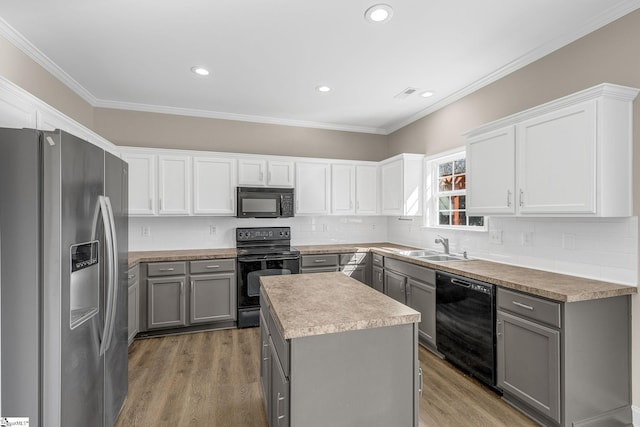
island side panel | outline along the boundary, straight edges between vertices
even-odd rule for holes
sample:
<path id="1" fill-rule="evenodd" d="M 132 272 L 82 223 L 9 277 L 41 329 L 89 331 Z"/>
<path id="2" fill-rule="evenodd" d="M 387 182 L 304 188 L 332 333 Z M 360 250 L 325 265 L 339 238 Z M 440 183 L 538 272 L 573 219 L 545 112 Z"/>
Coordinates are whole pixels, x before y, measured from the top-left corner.
<path id="1" fill-rule="evenodd" d="M 412 323 L 400 325 L 291 339 L 290 409 L 292 426 L 317 427 L 335 426 L 400 427 L 414 427 L 418 425 L 417 410 L 418 376 L 417 339 L 417 324 Z"/>

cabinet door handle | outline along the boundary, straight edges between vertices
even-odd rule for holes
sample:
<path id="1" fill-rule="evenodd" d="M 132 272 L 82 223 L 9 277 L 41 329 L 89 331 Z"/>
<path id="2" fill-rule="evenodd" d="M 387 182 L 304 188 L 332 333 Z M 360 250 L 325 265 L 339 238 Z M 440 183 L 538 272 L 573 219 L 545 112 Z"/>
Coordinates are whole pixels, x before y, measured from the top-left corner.
<path id="1" fill-rule="evenodd" d="M 149 210 L 152 210 L 153 208 L 153 202 L 152 198 L 149 198 L 148 202 L 148 206 Z"/>
<path id="2" fill-rule="evenodd" d="M 269 359 L 269 357 L 265 356 L 267 353 L 265 350 L 265 348 L 268 348 L 269 343 L 263 343 L 263 361 L 268 361 Z"/>
<path id="3" fill-rule="evenodd" d="M 509 190 L 507 190 L 507 207 L 510 207 L 511 205 L 511 191 Z"/>
<path id="4" fill-rule="evenodd" d="M 524 204 L 524 193 L 522 189 L 520 189 L 519 198 L 519 205 L 521 208 Z"/>
<path id="5" fill-rule="evenodd" d="M 418 371 L 419 379 L 419 387 L 418 391 L 420 396 L 422 396 L 423 392 L 423 372 L 421 368 L 420 367 Z"/>
<path id="6" fill-rule="evenodd" d="M 170 272 L 175 270 L 175 268 L 160 268 L 159 271 L 166 272 Z"/>
<path id="7" fill-rule="evenodd" d="M 519 307 L 529 310 L 534 311 L 534 307 L 529 305 L 524 304 L 517 301 L 512 301 L 513 304 Z"/>
<path id="8" fill-rule="evenodd" d="M 283 401 L 284 401 L 285 397 L 280 394 L 282 393 L 278 392 L 277 395 L 277 403 L 276 414 L 278 422 L 278 426 L 280 423 L 279 421 L 285 418 L 285 415 L 280 415 L 280 402 Z"/>
<path id="9" fill-rule="evenodd" d="M 180 292 L 181 298 L 184 294 L 184 282 L 181 282 L 180 285 Z"/>
<path id="10" fill-rule="evenodd" d="M 271 183 L 272 179 L 272 174 L 270 170 L 268 173 L 268 183 Z"/>
<path id="11" fill-rule="evenodd" d="M 503 332 L 502 327 L 503 324 L 501 320 L 498 320 L 497 323 L 496 334 L 499 338 L 501 336 Z"/>

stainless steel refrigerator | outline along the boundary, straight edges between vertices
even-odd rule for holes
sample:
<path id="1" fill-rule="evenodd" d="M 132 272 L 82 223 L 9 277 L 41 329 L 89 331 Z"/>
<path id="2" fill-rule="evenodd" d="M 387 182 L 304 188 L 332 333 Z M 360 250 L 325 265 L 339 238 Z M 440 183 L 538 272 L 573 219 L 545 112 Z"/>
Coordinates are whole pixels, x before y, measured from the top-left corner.
<path id="1" fill-rule="evenodd" d="M 128 191 L 127 166 L 125 162 L 100 148 L 63 131 L 48 132 L 26 129 L 0 129 L 0 310 L 1 416 L 30 418 L 30 427 L 112 427 L 121 409 L 127 392 L 127 319 Z"/>

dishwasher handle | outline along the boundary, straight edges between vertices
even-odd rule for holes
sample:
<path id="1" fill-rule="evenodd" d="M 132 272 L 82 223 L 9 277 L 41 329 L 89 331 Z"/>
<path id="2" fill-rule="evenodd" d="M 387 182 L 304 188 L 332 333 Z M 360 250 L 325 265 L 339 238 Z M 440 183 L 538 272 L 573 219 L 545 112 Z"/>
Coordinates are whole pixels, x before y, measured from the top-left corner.
<path id="1" fill-rule="evenodd" d="M 451 278 L 450 281 L 453 284 L 469 288 L 471 287 L 471 283 L 459 279 L 453 278 Z"/>

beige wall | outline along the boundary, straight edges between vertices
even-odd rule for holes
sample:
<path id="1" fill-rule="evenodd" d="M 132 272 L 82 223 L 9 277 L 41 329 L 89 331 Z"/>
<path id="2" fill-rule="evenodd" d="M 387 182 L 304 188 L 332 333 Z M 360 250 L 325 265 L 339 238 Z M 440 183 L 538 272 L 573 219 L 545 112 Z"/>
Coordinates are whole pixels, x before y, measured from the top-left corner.
<path id="1" fill-rule="evenodd" d="M 15 84 L 88 128 L 93 128 L 93 107 L 85 101 L 68 87 L 52 75 L 8 41 L 0 36 L 0 74 Z"/>
<path id="2" fill-rule="evenodd" d="M 378 135 L 246 122 L 203 118 L 97 108 L 94 114 L 95 131 L 115 144 L 137 146 L 163 148 L 177 148 L 195 150 L 263 154 L 362 160 L 381 160 L 387 157 L 387 136 Z"/>
<path id="3" fill-rule="evenodd" d="M 463 133 L 480 125 L 603 82 L 607 82 L 640 88 L 640 51 L 637 44 L 640 39 L 640 11 L 636 11 L 525 67 L 414 123 L 389 135 L 389 155 L 405 152 L 434 154 L 464 145 Z M 632 378 L 633 404 L 640 407 L 640 296 L 632 296 L 632 339 L 633 367 Z M 634 101 L 634 215 L 640 215 L 640 96 Z"/>

